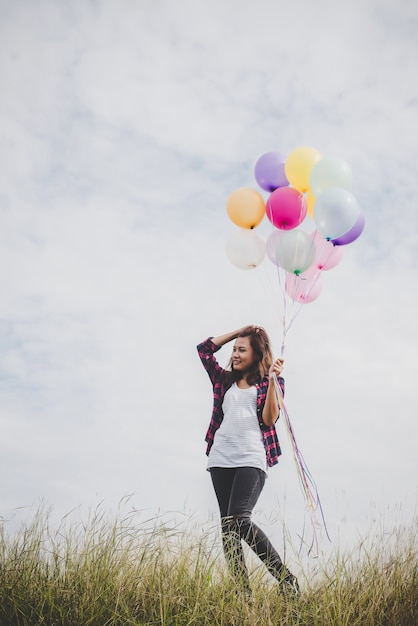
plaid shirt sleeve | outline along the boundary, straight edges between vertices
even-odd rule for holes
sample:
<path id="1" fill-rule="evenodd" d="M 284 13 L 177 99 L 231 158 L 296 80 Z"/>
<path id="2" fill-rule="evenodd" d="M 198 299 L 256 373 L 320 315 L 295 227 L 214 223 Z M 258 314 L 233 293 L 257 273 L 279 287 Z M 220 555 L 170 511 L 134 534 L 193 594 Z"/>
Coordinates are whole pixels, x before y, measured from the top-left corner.
<path id="1" fill-rule="evenodd" d="M 281 449 L 276 430 L 275 425 L 269 426 L 265 425 L 262 418 L 262 413 L 264 408 L 267 392 L 269 382 L 266 376 L 257 387 L 258 392 L 257 397 L 257 415 L 261 431 L 262 431 L 264 445 L 265 447 L 268 466 L 271 467 L 279 462 L 278 461 L 281 454 Z M 283 394 L 285 387 L 283 378 L 279 376 L 278 381 Z"/>
<path id="2" fill-rule="evenodd" d="M 223 419 L 223 413 L 222 406 L 224 394 L 229 386 L 230 373 L 219 365 L 213 354 L 221 348 L 213 343 L 211 336 L 197 346 L 197 350 L 202 363 L 206 370 L 212 383 L 213 389 L 213 406 L 212 415 L 206 435 L 205 440 L 207 444 L 206 454 L 208 455 L 212 446 L 215 434 Z"/>
<path id="3" fill-rule="evenodd" d="M 202 363 L 210 378 L 213 385 L 222 375 L 225 371 L 218 363 L 214 355 L 221 347 L 214 344 L 211 337 L 210 337 L 204 341 L 197 346 L 197 350 Z"/>

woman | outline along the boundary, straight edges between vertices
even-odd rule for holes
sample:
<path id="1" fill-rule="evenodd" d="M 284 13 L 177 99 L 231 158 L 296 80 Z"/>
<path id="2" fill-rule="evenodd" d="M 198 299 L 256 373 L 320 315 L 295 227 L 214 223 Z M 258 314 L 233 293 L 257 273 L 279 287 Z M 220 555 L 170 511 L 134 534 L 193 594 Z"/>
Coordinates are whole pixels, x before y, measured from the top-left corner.
<path id="1" fill-rule="evenodd" d="M 257 326 L 248 326 L 217 337 L 210 337 L 197 346 L 198 354 L 213 384 L 213 413 L 206 436 L 208 465 L 220 510 L 223 548 L 230 569 L 240 586 L 249 598 L 251 593 L 241 540 L 245 541 L 265 564 L 268 570 L 278 581 L 282 592 L 299 593 L 297 578 L 287 570 L 277 552 L 265 534 L 251 519 L 252 512 L 264 486 L 268 468 L 276 464 L 281 453 L 275 427 L 279 411 L 273 379 L 277 376 L 281 388 L 284 393 L 284 379 L 280 377 L 283 367 L 283 359 L 273 360 L 269 337 L 264 329 Z M 223 346 L 234 339 L 232 354 L 227 370 L 221 367 L 213 354 Z"/>

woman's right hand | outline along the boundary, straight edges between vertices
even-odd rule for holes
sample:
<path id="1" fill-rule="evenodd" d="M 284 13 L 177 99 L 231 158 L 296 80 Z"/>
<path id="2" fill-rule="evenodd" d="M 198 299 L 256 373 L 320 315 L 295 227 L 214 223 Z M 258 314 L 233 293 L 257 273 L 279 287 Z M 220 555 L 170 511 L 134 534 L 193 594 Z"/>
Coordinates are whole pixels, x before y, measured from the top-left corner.
<path id="1" fill-rule="evenodd" d="M 269 370 L 269 377 L 271 380 L 275 376 L 279 377 L 281 375 L 283 368 L 284 364 L 284 360 L 281 358 L 277 358 L 270 367 Z"/>

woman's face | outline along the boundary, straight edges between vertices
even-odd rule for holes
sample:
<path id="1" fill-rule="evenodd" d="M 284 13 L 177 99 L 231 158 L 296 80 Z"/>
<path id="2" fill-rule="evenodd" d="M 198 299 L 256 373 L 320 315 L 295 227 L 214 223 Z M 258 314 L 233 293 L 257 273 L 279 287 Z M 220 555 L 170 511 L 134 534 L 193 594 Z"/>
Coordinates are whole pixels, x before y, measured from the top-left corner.
<path id="1" fill-rule="evenodd" d="M 232 353 L 232 364 L 233 370 L 244 373 L 250 368 L 254 361 L 254 352 L 250 342 L 250 337 L 238 337 L 235 342 Z"/>

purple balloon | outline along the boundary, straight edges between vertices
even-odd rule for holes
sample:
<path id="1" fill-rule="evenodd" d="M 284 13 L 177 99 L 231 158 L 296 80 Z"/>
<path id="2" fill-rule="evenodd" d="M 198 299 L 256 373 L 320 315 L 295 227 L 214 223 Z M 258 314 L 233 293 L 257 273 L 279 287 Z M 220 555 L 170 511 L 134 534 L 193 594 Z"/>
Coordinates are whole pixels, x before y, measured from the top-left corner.
<path id="1" fill-rule="evenodd" d="M 365 216 L 364 211 L 360 210 L 359 215 L 355 223 L 352 228 L 343 235 L 335 239 L 331 240 L 334 245 L 346 245 L 356 240 L 362 233 L 365 227 Z"/>
<path id="2" fill-rule="evenodd" d="M 278 152 L 268 152 L 261 156 L 256 163 L 255 168 L 255 177 L 259 186 L 266 191 L 272 192 L 279 187 L 289 186 L 289 183 L 285 174 L 284 167 L 286 156 Z"/>

